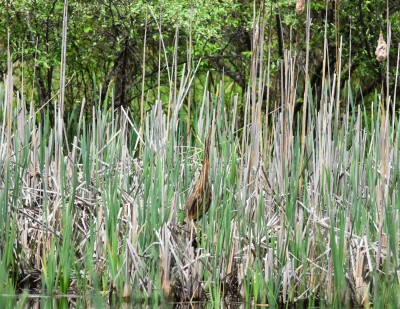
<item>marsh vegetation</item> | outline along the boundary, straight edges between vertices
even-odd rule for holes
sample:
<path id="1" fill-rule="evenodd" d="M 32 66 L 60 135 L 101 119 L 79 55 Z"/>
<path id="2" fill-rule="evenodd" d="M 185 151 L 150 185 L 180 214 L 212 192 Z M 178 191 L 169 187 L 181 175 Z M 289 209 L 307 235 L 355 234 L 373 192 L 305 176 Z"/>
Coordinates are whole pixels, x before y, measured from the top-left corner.
<path id="1" fill-rule="evenodd" d="M 376 91 L 364 98 L 351 77 L 351 60 L 342 55 L 344 37 L 339 38 L 334 63 L 331 67 L 328 43 L 320 47 L 324 65 L 319 85 L 311 84 L 310 57 L 311 3 L 305 3 L 303 16 L 305 51 L 297 51 L 292 42 L 279 63 L 280 74 L 274 77 L 268 37 L 268 19 L 258 12 L 267 10 L 262 6 L 255 6 L 251 56 L 245 90 L 236 92 L 230 77 L 220 73 L 218 82 L 210 83 L 211 73 L 200 73 L 201 61 L 179 66 L 177 46 L 167 49 L 160 40 L 159 60 L 168 72 L 167 84 L 160 84 L 162 70 L 159 66 L 156 94 L 141 95 L 139 106 L 126 106 L 117 102 L 112 84 L 92 89 L 95 102 L 90 103 L 85 99 L 71 106 L 66 104 L 68 30 L 68 10 L 64 10 L 60 66 L 57 71 L 60 86 L 53 98 L 40 105 L 33 100 L 34 87 L 25 86 L 13 69 L 21 70 L 21 63 L 12 63 L 12 51 L 7 47 L 7 71 L 0 90 L 0 294 L 39 293 L 46 295 L 79 295 L 79 304 L 93 305 L 86 296 L 159 304 L 166 301 L 186 302 L 207 300 L 217 307 L 226 300 L 273 306 L 304 303 L 310 305 L 398 307 L 400 274 L 399 265 L 400 196 L 399 183 L 400 153 L 400 119 L 396 109 L 399 56 L 392 75 L 389 57 L 376 64 L 383 74 Z M 208 172 L 202 185 L 208 193 L 203 211 L 188 219 L 185 207 L 198 179 L 202 179 L 202 163 Z M 273 78 L 280 89 L 279 100 L 271 98 Z M 386 48 L 390 53 L 390 25 L 388 25 Z M 15 91 L 16 84 L 27 92 Z"/>

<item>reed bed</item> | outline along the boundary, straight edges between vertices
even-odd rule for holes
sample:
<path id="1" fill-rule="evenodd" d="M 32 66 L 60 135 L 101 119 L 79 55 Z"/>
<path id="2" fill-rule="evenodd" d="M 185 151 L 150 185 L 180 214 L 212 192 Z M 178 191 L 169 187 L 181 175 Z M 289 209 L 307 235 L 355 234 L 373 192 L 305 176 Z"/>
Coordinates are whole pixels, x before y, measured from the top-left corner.
<path id="1" fill-rule="evenodd" d="M 13 94 L 12 67 L 0 89 L 0 167 L 0 294 L 19 292 L 23 290 L 51 295 L 114 295 L 120 299 L 153 302 L 211 300 L 216 307 L 226 300 L 273 306 L 306 302 L 310 305 L 399 306 L 399 204 L 399 117 L 389 111 L 395 106 L 389 94 L 376 94 L 372 102 L 365 102 L 353 95 L 351 81 L 341 81 L 341 63 L 338 63 L 338 73 L 324 76 L 319 103 L 314 101 L 314 96 L 308 83 L 308 71 L 299 82 L 297 58 L 289 52 L 282 63 L 282 84 L 287 86 L 274 110 L 265 109 L 263 90 L 269 88 L 269 68 L 263 68 L 263 48 L 254 50 L 248 92 L 243 98 L 236 95 L 226 99 L 223 79 L 216 90 L 205 89 L 202 101 L 192 105 L 188 121 L 183 102 L 191 88 L 196 69 L 180 70 L 172 64 L 170 74 L 169 102 L 148 102 L 151 109 L 140 119 L 124 108 L 114 109 L 112 100 L 87 109 L 84 102 L 68 114 L 64 111 L 62 91 L 65 84 L 61 76 L 58 104 L 44 107 L 44 117 L 39 121 L 37 109 L 22 96 Z M 210 180 L 212 199 L 209 211 L 196 223 L 185 221 L 185 202 L 199 175 L 207 132 L 211 132 L 210 157 Z M 304 106 L 301 114 L 294 113 L 294 103 L 302 98 Z M 263 23 L 260 28 L 255 46 L 263 46 Z M 244 114 L 238 115 L 239 104 L 243 104 Z M 174 82 L 178 77 L 181 81 L 178 89 Z M 88 296 L 86 305 L 94 305 Z"/>
<path id="2" fill-rule="evenodd" d="M 9 109 L 5 98 L 10 92 L 2 87 L 0 93 L 3 122 L 1 129 L 1 188 L 0 192 L 1 236 L 0 293 L 17 292 L 24 288 L 48 294 L 88 293 L 115 294 L 127 298 L 173 299 L 190 301 L 207 299 L 219 302 L 226 298 L 275 305 L 306 300 L 311 303 L 399 304 L 399 192 L 398 187 L 399 153 L 399 118 L 389 115 L 382 98 L 377 95 L 368 113 L 353 101 L 350 93 L 334 94 L 335 84 L 330 84 L 332 93 L 325 91 L 321 110 L 315 112 L 311 95 L 305 134 L 304 157 L 301 164 L 301 129 L 290 107 L 274 110 L 255 123 L 249 106 L 245 119 L 252 119 L 239 128 L 236 113 L 222 104 L 222 98 L 206 92 L 202 104 L 194 111 L 196 120 L 190 135 L 192 146 L 186 144 L 186 117 L 181 116 L 179 103 L 174 106 L 169 120 L 158 102 L 146 116 L 142 135 L 127 111 L 93 107 L 91 115 L 71 114 L 60 135 L 49 116 L 38 124 L 34 107 L 17 97 L 15 107 Z M 199 173 L 205 136 L 208 131 L 212 132 L 210 175 L 213 197 L 209 212 L 197 224 L 183 223 L 185 200 Z M 70 141 L 65 131 L 73 125 L 77 131 Z M 341 110 L 337 100 L 344 100 L 347 107 Z"/>

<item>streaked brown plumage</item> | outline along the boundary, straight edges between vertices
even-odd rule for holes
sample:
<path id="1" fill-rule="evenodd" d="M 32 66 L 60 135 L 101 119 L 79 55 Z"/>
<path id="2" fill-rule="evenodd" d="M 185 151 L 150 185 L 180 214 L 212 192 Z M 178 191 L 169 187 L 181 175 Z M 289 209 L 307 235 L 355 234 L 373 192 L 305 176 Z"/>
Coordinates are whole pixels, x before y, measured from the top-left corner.
<path id="1" fill-rule="evenodd" d="M 185 205 L 186 213 L 186 217 L 185 221 L 187 222 L 191 220 L 195 221 L 199 219 L 208 211 L 211 204 L 212 196 L 211 187 L 209 181 L 209 176 L 210 164 L 209 159 L 210 153 L 211 131 L 207 135 L 205 142 L 204 156 L 201 173 L 199 178 L 196 183 L 194 188 L 186 200 Z"/>

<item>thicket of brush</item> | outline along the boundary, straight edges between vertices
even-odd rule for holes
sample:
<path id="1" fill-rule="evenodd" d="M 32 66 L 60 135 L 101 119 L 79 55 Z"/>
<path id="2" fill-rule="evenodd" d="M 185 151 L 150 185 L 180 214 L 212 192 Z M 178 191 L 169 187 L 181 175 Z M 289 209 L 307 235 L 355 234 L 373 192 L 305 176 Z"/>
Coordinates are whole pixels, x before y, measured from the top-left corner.
<path id="1" fill-rule="evenodd" d="M 195 70 L 179 72 L 176 65 L 171 67 L 168 110 L 158 100 L 140 122 L 125 109 L 114 110 L 112 101 L 92 108 L 91 114 L 85 114 L 84 101 L 80 109 L 64 116 L 65 55 L 62 62 L 59 100 L 52 110 L 47 106 L 40 122 L 33 102 L 13 93 L 12 69 L 10 63 L 5 81 L 0 87 L 0 167 L 0 294 L 19 292 L 24 289 L 47 294 L 112 295 L 131 300 L 212 300 L 216 306 L 225 299 L 270 304 L 307 302 L 311 304 L 399 306 L 399 204 L 399 117 L 390 112 L 396 100 L 386 91 L 377 94 L 372 102 L 365 102 L 353 95 L 350 80 L 342 81 L 340 61 L 336 73 L 324 76 L 318 103 L 308 85 L 307 62 L 304 80 L 298 81 L 300 67 L 294 52 L 282 61 L 282 85 L 286 85 L 281 104 L 272 110 L 263 107 L 264 89 L 269 89 L 269 58 L 264 68 L 263 31 L 265 24 L 260 23 L 255 38 L 249 90 L 243 101 L 245 114 L 239 117 L 240 97 L 233 95 L 227 106 L 223 80 L 215 93 L 205 90 L 202 102 L 192 106 L 190 128 L 183 104 L 191 88 Z M 183 223 L 185 201 L 199 173 L 205 136 L 212 130 L 210 176 L 213 195 L 210 211 L 196 225 Z M 302 113 L 294 114 L 294 103 L 303 99 Z M 397 75 L 392 77 L 397 85 Z"/>

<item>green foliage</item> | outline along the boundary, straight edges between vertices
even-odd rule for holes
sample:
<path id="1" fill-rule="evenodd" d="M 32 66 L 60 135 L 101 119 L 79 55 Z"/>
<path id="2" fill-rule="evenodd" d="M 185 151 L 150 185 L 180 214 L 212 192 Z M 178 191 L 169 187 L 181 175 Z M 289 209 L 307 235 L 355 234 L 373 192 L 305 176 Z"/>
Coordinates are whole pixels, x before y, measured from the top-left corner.
<path id="1" fill-rule="evenodd" d="M 266 1 L 261 12 L 260 5 L 251 1 L 204 1 L 200 0 L 128 1 L 85 1 L 69 2 L 68 13 L 67 60 L 67 110 L 71 110 L 84 97 L 92 105 L 105 100 L 108 84 L 116 84 L 115 95 L 117 104 L 136 107 L 140 99 L 141 91 L 144 40 L 145 30 L 147 30 L 145 91 L 152 97 L 157 98 L 156 88 L 158 84 L 158 58 L 161 57 L 161 84 L 167 86 L 171 81 L 166 69 L 172 65 L 177 40 L 176 62 L 180 71 L 184 63 L 201 59 L 200 72 L 205 73 L 211 71 L 211 85 L 216 75 L 223 74 L 241 88 L 240 93 L 245 90 L 252 51 L 252 37 L 255 21 L 265 21 L 266 48 L 271 50 L 271 78 L 279 78 L 280 66 L 279 59 L 283 59 L 283 49 L 295 45 L 300 59 L 305 57 L 305 15 L 296 15 L 294 0 Z M 60 63 L 63 1 L 27 1 L 18 0 L 4 3 L 0 16 L 0 74 L 4 74 L 6 67 L 7 32 L 10 33 L 11 52 L 16 74 L 25 77 L 25 89 L 31 91 L 39 104 L 43 105 L 56 95 L 59 87 L 58 78 Z M 383 79 L 382 67 L 376 62 L 374 53 L 380 30 L 386 35 L 386 1 L 319 1 L 311 1 L 311 57 L 310 70 L 313 74 L 312 86 L 318 85 L 323 55 L 324 35 L 326 26 L 331 66 L 334 68 L 336 51 L 343 36 L 342 58 L 351 60 L 352 80 L 360 82 L 362 91 L 369 94 L 375 85 L 381 84 Z M 389 2 L 392 41 L 390 59 L 391 74 L 395 69 L 396 45 L 400 38 L 399 5 Z M 281 90 L 273 89 L 270 94 L 273 100 L 279 96 Z M 103 85 L 101 93 L 93 80 L 101 80 Z M 165 92 L 161 89 L 164 103 L 169 100 Z M 177 26 L 179 30 L 179 39 L 175 38 Z M 162 37 L 163 44 L 158 43 Z"/>

